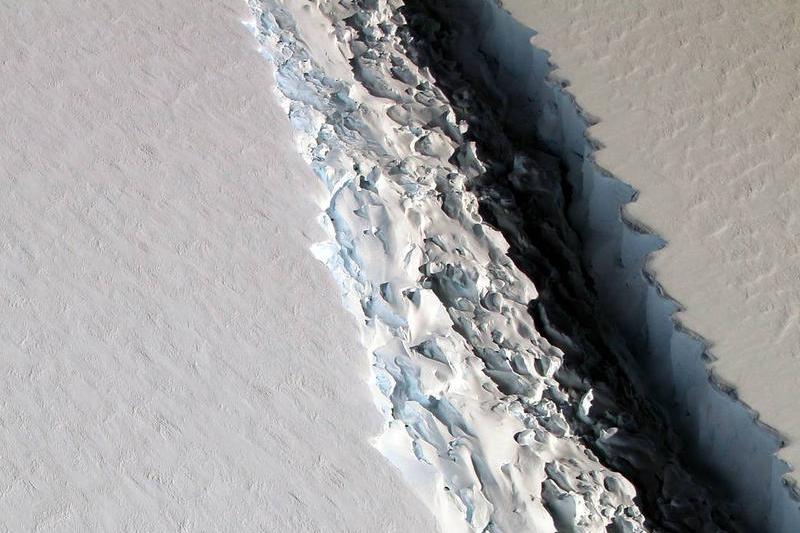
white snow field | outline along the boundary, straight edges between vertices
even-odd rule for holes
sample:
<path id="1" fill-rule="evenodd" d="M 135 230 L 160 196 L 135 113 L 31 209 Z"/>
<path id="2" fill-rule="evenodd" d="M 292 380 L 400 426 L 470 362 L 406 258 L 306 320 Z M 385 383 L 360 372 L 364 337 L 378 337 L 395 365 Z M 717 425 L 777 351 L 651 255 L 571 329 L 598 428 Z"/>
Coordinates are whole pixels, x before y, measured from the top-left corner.
<path id="1" fill-rule="evenodd" d="M 259 531 L 322 532 L 435 531 L 434 518 L 369 441 L 382 427 L 368 388 L 369 367 L 351 318 L 341 309 L 339 292 L 323 264 L 315 261 L 308 248 L 324 236 L 315 219 L 325 190 L 295 151 L 290 124 L 270 93 L 273 81 L 242 21 L 249 16 L 244 1 L 147 0 L 95 2 L 58 0 L 51 2 L 8 1 L 0 3 L 0 188 L 0 531 L 138 531 Z"/>
<path id="2" fill-rule="evenodd" d="M 739 505 L 766 531 L 798 531 L 798 502 L 783 485 L 796 485 L 796 473 L 785 473 L 800 464 L 800 192 L 800 6 L 795 2 L 649 0 L 642 2 L 604 1 L 502 0 L 514 20 L 484 5 L 482 48 L 508 68 L 512 96 L 527 102 L 540 136 L 569 160 L 576 199 L 572 214 L 588 244 L 587 259 L 607 308 L 640 341 L 641 355 L 656 394 L 673 406 L 673 416 L 684 418 L 683 430 L 692 454 L 728 483 Z M 733 394 L 755 412 L 729 400 L 708 385 L 708 371 L 719 388 Z M 777 431 L 777 436 L 751 422 L 755 418 Z M 623 206 L 628 225 L 619 224 L 619 206 Z M 645 282 L 654 277 L 661 289 Z"/>

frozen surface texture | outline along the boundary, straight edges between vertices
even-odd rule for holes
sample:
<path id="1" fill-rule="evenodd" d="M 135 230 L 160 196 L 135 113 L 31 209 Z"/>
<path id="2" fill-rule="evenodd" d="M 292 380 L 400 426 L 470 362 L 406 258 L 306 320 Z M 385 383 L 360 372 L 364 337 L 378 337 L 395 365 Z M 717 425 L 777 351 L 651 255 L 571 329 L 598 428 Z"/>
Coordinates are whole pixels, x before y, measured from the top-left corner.
<path id="1" fill-rule="evenodd" d="M 248 14 L 241 1 L 149 1 L 59 2 L 3 2 L 0 6 L 0 85 L 0 347 L 0 531 L 433 531 L 433 518 L 368 440 L 382 427 L 365 381 L 370 373 L 352 321 L 340 308 L 339 295 L 324 266 L 313 259 L 307 248 L 321 236 L 312 199 L 318 181 L 294 151 L 290 125 L 270 94 L 273 82 L 241 20 Z"/>

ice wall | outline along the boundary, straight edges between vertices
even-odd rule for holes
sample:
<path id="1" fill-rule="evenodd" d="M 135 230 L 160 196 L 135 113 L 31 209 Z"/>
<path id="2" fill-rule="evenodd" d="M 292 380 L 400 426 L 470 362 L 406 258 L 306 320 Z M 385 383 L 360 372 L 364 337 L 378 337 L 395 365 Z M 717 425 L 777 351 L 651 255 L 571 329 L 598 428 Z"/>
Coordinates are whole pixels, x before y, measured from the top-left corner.
<path id="1" fill-rule="evenodd" d="M 710 358 L 707 345 L 700 337 L 682 328 L 672 316 L 680 305 L 670 298 L 647 271 L 648 255 L 665 245 L 664 241 L 624 215 L 625 204 L 635 201 L 636 191 L 595 164 L 593 155 L 599 148 L 586 133 L 595 120 L 582 111 L 568 91 L 568 82 L 552 77 L 548 53 L 530 44 L 535 31 L 519 23 L 492 0 L 441 1 L 437 4 L 453 19 L 460 19 L 471 31 L 464 33 L 464 62 L 476 71 L 494 78 L 496 85 L 504 88 L 508 111 L 507 126 L 520 134 L 535 135 L 563 158 L 572 192 L 568 215 L 583 239 L 583 256 L 601 302 L 624 335 L 645 376 L 646 386 L 663 408 L 683 442 L 686 458 L 701 472 L 723 487 L 751 525 L 770 531 L 796 531 L 800 518 L 795 492 L 786 476 L 790 468 L 774 455 L 782 443 L 778 434 L 758 422 L 758 415 L 736 399 L 730 388 L 716 381 L 707 364 Z M 469 50 L 477 45 L 486 60 L 473 60 Z"/>

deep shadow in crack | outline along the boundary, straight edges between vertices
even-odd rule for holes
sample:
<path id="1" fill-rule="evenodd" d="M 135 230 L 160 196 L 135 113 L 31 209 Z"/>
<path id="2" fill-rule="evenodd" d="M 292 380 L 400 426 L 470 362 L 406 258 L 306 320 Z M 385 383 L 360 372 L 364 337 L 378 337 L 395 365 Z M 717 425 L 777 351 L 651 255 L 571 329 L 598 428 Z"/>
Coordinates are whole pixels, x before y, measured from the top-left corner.
<path id="1" fill-rule="evenodd" d="M 717 481 L 696 468 L 690 468 L 682 456 L 681 444 L 658 406 L 642 392 L 646 390 L 627 343 L 603 308 L 581 260 L 582 243 L 567 214 L 572 194 L 566 163 L 536 139 L 528 127 L 509 128 L 509 113 L 530 116 L 529 110 L 509 107 L 508 88 L 502 91 L 491 83 L 496 66 L 490 57 L 482 56 L 475 41 L 472 51 L 465 48 L 459 17 L 447 8 L 447 2 L 406 0 L 401 11 L 408 23 L 399 33 L 410 56 L 419 66 L 427 67 L 461 119 L 470 125 L 464 141 L 473 141 L 487 171 L 471 179 L 470 188 L 479 200 L 482 218 L 502 232 L 510 245 L 509 255 L 521 270 L 534 281 L 540 296 L 529 307 L 538 329 L 565 353 L 565 363 L 557 378 L 571 398 L 564 408 L 577 414 L 571 417 L 573 430 L 605 464 L 626 476 L 636 487 L 648 526 L 657 531 L 743 531 L 742 520 L 732 511 Z M 589 416 L 577 416 L 579 403 L 589 390 L 594 397 Z"/>

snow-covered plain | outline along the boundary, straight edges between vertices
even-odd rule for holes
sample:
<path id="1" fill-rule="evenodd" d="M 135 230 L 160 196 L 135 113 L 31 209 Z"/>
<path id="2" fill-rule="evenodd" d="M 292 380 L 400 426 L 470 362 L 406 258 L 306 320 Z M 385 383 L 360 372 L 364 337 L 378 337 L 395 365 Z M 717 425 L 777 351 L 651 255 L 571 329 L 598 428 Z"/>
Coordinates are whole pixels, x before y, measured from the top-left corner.
<path id="1" fill-rule="evenodd" d="M 3 2 L 0 6 L 0 174 L 0 531 L 362 531 L 434 531 L 436 522 L 369 441 L 382 427 L 368 389 L 369 368 L 352 321 L 341 307 L 339 292 L 324 266 L 313 259 L 308 247 L 325 236 L 315 220 L 323 187 L 295 151 L 290 124 L 270 93 L 273 82 L 253 39 L 240 22 L 249 15 L 244 1 L 143 1 L 57 2 Z"/>

